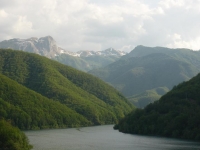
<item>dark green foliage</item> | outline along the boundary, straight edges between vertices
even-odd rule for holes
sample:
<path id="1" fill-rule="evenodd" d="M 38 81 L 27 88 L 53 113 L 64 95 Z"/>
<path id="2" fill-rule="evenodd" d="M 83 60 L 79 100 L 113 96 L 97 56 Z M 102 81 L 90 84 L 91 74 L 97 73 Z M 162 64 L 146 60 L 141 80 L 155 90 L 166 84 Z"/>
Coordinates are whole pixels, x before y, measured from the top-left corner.
<path id="1" fill-rule="evenodd" d="M 178 138 L 190 139 L 195 140 L 200 140 L 200 119 L 199 121 L 200 115 L 200 74 L 188 81 L 189 82 L 184 82 L 175 87 L 169 92 L 163 96 L 162 96 L 160 100 L 148 105 L 143 110 L 139 109 L 132 112 L 120 121 L 118 125 L 115 126 L 115 129 L 118 129 L 123 132 L 130 133 L 138 134 L 155 135 L 171 137 Z"/>
<path id="2" fill-rule="evenodd" d="M 138 46 L 131 52 L 125 56 L 124 56 L 119 60 L 105 67 L 100 69 L 96 69 L 89 72 L 94 75 L 109 83 L 114 87 L 120 91 L 128 98 L 133 102 L 133 98 L 135 99 L 134 102 L 137 101 L 135 104 L 139 106 L 140 100 L 144 101 L 144 96 L 146 105 L 147 104 L 153 101 L 151 100 L 157 100 L 154 95 L 161 95 L 155 91 L 156 93 L 152 95 L 146 96 L 141 94 L 146 94 L 146 91 L 154 89 L 161 87 L 165 87 L 171 90 L 173 86 L 181 82 L 186 81 L 198 74 L 200 70 L 200 52 L 196 52 L 191 50 L 183 49 L 171 49 L 159 47 L 151 48 L 150 47 Z M 144 102 L 140 103 L 144 104 Z"/>
<path id="3" fill-rule="evenodd" d="M 58 102 L 49 99 L 31 90 L 30 90 L 5 76 L 0 74 L 0 117 L 11 121 L 13 125 L 17 126 L 21 129 L 40 129 L 49 128 L 70 127 L 83 126 L 92 125 L 89 121 L 66 106 L 61 104 Z"/>
<path id="4" fill-rule="evenodd" d="M 3 150 L 28 150 L 32 149 L 32 146 L 30 145 L 28 140 L 25 134 L 18 129 L 18 128 L 11 126 L 12 125 L 4 120 L 0 120 L 0 149 Z"/>
<path id="5" fill-rule="evenodd" d="M 8 94 L 6 92 L 0 95 L 0 97 L 5 101 L 9 101 L 16 102 L 16 105 L 12 103 L 11 104 L 18 107 L 33 120 L 30 124 L 40 128 L 51 127 L 62 127 L 80 126 L 115 123 L 120 118 L 131 111 L 133 107 L 120 93 L 110 86 L 97 78 L 82 72 L 76 70 L 72 68 L 38 55 L 18 51 L 6 50 L 0 50 L 0 73 L 16 81 L 20 84 L 29 89 L 29 94 L 23 93 L 22 87 L 17 87 L 14 89 L 19 89 L 16 93 Z M 36 114 L 38 121 L 41 120 L 41 124 L 34 123 L 32 116 L 27 111 L 32 111 L 26 106 L 39 110 L 31 110 Z M 52 109 L 52 118 L 46 116 L 48 111 Z M 48 107 L 56 107 L 45 110 L 46 101 L 50 103 Z M 21 103 L 21 95 L 23 98 L 23 106 Z M 45 121 L 41 118 L 49 118 L 49 120 Z M 23 128 L 32 128 L 34 127 L 26 126 Z M 31 96 L 30 96 L 33 91 L 37 92 Z M 29 103 L 24 101 L 29 98 Z M 42 104 L 42 99 L 47 99 Z M 6 84 L 2 89 L 6 90 Z M 69 118 L 62 118 L 66 115 Z M 34 98 L 36 94 L 39 98 Z M 39 92 L 42 95 L 38 95 Z M 32 102 L 37 100 L 37 102 Z M 74 120 L 70 119 L 74 118 Z"/>

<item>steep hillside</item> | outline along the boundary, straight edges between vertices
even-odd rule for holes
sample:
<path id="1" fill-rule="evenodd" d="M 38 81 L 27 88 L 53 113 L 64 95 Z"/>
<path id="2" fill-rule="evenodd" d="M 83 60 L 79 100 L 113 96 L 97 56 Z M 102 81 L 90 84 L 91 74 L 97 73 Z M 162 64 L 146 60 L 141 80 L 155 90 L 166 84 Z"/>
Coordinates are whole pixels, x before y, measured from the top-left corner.
<path id="1" fill-rule="evenodd" d="M 0 50 L 0 72 L 11 79 L 16 81 L 20 84 L 48 98 L 58 101 L 63 104 L 67 106 L 78 113 L 84 117 L 93 124 L 107 124 L 115 122 L 133 109 L 133 107 L 120 93 L 110 86 L 97 78 L 87 74 L 83 72 L 78 71 L 72 68 L 38 55 L 34 54 L 27 53 L 19 51 L 7 50 Z"/>
<path id="2" fill-rule="evenodd" d="M 150 90 L 155 88 L 164 87 L 171 89 L 175 85 L 183 81 L 186 81 L 197 74 L 200 70 L 200 53 L 194 51 L 183 49 L 176 49 L 160 48 L 158 47 L 154 48 L 150 48 L 142 46 L 138 46 L 131 52 L 125 56 L 124 56 L 119 60 L 103 68 L 90 71 L 89 73 L 99 77 L 105 81 L 109 83 L 114 87 L 120 91 L 127 97 L 135 97 L 139 94 L 145 93 L 146 90 Z M 149 102 L 154 98 L 150 96 L 149 98 Z"/>
<path id="3" fill-rule="evenodd" d="M 189 139 L 196 140 L 200 140 L 200 120 L 199 122 L 200 114 L 200 74 L 199 74 L 188 82 L 184 82 L 175 87 L 169 92 L 163 96 L 162 96 L 160 100 L 150 104 L 142 110 L 138 109 L 134 111 L 121 120 L 118 125 L 115 126 L 115 128 L 122 132 L 138 134 L 153 135 L 165 136 L 169 137 Z"/>
<path id="4" fill-rule="evenodd" d="M 11 121 L 13 125 L 21 129 L 34 129 L 53 128 L 68 127 L 85 126 L 93 124 L 86 119 L 86 118 L 67 107 L 67 106 L 55 101 L 49 99 L 27 88 L 13 80 L 1 74 L 0 75 L 0 117 Z"/>

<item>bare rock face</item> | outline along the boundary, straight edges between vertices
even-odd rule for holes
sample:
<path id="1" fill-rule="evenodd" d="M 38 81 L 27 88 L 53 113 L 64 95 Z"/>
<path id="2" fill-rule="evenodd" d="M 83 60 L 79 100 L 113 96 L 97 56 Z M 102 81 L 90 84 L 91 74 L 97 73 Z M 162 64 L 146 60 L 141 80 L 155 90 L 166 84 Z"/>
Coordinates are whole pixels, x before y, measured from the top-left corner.
<path id="1" fill-rule="evenodd" d="M 62 49 L 58 47 L 55 40 L 50 36 L 45 36 L 47 37 L 42 37 L 38 39 L 39 38 L 34 37 L 27 39 L 16 39 L 18 38 L 7 40 L 0 42 L 0 48 L 8 48 L 12 49 L 25 51 L 35 53 L 40 55 L 45 56 L 49 58 L 52 58 L 60 54 L 62 50 Z"/>
<path id="2" fill-rule="evenodd" d="M 77 57 L 85 57 L 98 56 L 107 57 L 111 56 L 120 57 L 127 54 L 127 52 L 119 51 L 112 48 L 109 48 L 103 51 L 98 51 L 88 50 L 90 51 L 85 50 L 76 52 L 67 51 L 57 46 L 56 41 L 50 36 L 46 36 L 38 39 L 37 37 L 33 37 L 26 39 L 22 39 L 16 38 L 8 40 L 3 40 L 5 41 L 0 42 L 0 48 L 10 49 L 26 51 L 27 52 L 35 53 L 40 55 L 45 56 L 49 58 L 53 58 L 60 55 L 64 53 L 65 54 Z"/>

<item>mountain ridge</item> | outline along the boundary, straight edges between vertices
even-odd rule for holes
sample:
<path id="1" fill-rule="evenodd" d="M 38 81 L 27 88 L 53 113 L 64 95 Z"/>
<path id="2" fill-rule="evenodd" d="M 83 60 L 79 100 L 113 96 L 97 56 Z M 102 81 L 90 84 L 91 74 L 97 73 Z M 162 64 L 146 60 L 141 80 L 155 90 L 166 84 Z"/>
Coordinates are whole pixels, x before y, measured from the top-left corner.
<path id="1" fill-rule="evenodd" d="M 105 66 L 115 61 L 121 57 L 127 54 L 127 53 L 122 51 L 116 50 L 113 48 L 109 48 L 105 50 L 100 51 L 90 50 L 83 50 L 76 52 L 68 51 L 58 46 L 55 40 L 50 36 L 45 36 L 47 37 L 42 37 L 38 39 L 38 38 L 34 37 L 26 39 L 17 39 L 17 38 L 9 40 L 5 40 L 1 42 L 0 43 L 0 48 L 8 48 L 16 50 L 20 50 L 24 51 L 38 54 L 55 60 L 59 62 L 64 64 L 86 72 L 95 68 L 99 68 L 100 67 Z"/>
<path id="2" fill-rule="evenodd" d="M 114 128 L 122 132 L 127 133 L 147 135 L 160 136 L 178 138 L 193 140 L 200 140 L 200 130 L 199 126 L 200 108 L 200 102 L 199 98 L 200 94 L 199 90 L 200 88 L 200 74 L 197 75 L 189 80 L 190 81 L 183 82 L 177 85 L 170 91 L 164 95 L 157 101 L 153 103 L 148 105 L 143 109 L 138 109 L 132 112 L 122 119 L 119 122 Z"/>
<path id="3" fill-rule="evenodd" d="M 170 90 L 175 85 L 183 81 L 186 81 L 198 74 L 200 70 L 200 51 L 194 51 L 186 49 L 171 49 L 167 48 L 138 46 L 128 54 L 122 57 L 118 60 L 106 66 L 99 69 L 94 69 L 88 72 L 98 77 L 107 82 L 120 91 L 127 97 L 132 97 L 136 98 L 135 95 L 141 95 L 141 93 L 145 93 L 145 91 L 160 87 L 165 87 Z M 149 102 L 152 102 L 152 97 L 149 97 Z M 149 103 L 147 103 L 141 107 L 144 107 Z M 153 100 L 158 100 L 156 99 L 153 98 Z"/>
<path id="4" fill-rule="evenodd" d="M 21 50 L 34 53 L 51 58 L 55 57 L 64 53 L 65 54 L 66 54 L 77 57 L 88 57 L 92 55 L 97 55 L 108 56 L 113 55 L 122 56 L 127 54 L 127 53 L 122 51 L 116 50 L 113 48 L 112 47 L 102 51 L 86 50 L 81 50 L 76 52 L 68 51 L 58 46 L 55 40 L 50 36 L 47 36 L 38 38 L 36 37 L 32 37 L 27 39 L 13 38 L 15 39 L 5 40 L 0 42 L 0 48 L 11 49 L 17 50 Z"/>

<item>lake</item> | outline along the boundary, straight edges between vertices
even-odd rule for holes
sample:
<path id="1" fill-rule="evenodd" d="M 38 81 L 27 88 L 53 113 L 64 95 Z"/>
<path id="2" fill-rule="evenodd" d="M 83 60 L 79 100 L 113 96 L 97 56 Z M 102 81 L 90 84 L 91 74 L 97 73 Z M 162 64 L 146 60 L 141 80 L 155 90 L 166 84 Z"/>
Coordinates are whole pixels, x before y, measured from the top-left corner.
<path id="1" fill-rule="evenodd" d="M 81 128 L 61 129 L 44 130 L 32 131 L 25 131 L 25 133 L 28 137 L 30 142 L 34 147 L 33 150 L 200 150 L 200 143 L 196 142 L 166 138 L 155 137 L 126 134 L 116 131 L 118 130 L 113 130 L 113 125 L 103 125 L 105 126 L 85 127 Z"/>

